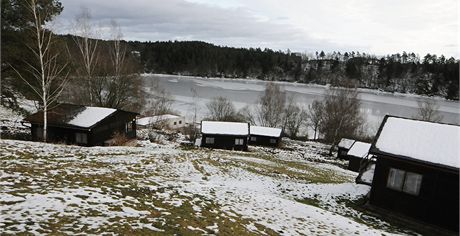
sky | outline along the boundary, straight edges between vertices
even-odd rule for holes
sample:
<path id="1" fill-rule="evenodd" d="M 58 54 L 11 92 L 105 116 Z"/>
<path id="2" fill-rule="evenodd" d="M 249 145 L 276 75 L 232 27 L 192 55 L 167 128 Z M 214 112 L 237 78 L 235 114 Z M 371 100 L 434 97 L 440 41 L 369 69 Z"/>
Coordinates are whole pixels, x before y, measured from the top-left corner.
<path id="1" fill-rule="evenodd" d="M 72 31 L 70 26 L 83 7 L 89 9 L 95 28 L 100 28 L 99 32 L 105 32 L 111 20 L 117 21 L 123 32 L 124 40 L 151 41 L 182 40 L 197 40 L 225 46 L 270 48 L 276 50 L 313 53 L 322 50 L 326 52 L 339 51 L 358 51 L 378 55 L 406 52 L 414 52 L 424 56 L 427 52 L 460 58 L 459 39 L 459 3 L 455 0 L 327 0 L 320 1 L 304 0 L 130 0 L 60 0 L 65 8 L 57 20 L 58 33 L 68 33 Z"/>

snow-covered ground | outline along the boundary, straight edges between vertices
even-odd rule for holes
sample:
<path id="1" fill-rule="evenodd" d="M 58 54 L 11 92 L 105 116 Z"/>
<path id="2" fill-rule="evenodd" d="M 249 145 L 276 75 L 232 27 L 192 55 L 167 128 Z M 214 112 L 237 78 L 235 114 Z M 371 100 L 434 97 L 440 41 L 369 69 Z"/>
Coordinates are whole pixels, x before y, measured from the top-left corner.
<path id="1" fill-rule="evenodd" d="M 178 144 L 183 137 L 176 134 L 171 141 L 165 135 L 158 135 L 159 144 L 139 139 L 136 146 L 126 147 L 84 147 L 0 139 L 0 234 L 30 233 L 35 234 L 100 234 L 104 233 L 125 234 L 148 234 L 157 233 L 166 234 L 283 235 L 352 235 L 413 234 L 413 232 L 387 223 L 361 210 L 360 206 L 369 190 L 368 186 L 354 184 L 355 173 L 344 169 L 345 162 L 326 155 L 328 148 L 325 144 L 285 140 L 285 149 L 251 147 L 249 152 L 182 148 Z M 15 118 L 14 113 L 9 114 L 3 109 L 6 118 Z M 141 136 L 146 136 L 146 132 L 140 131 Z"/>
<path id="2" fill-rule="evenodd" d="M 341 163 L 319 155 L 326 147 L 320 144 L 308 143 L 303 147 L 312 151 L 301 155 L 295 151 L 278 151 L 262 148 L 251 148 L 250 153 L 201 149 L 183 150 L 173 143 L 155 144 L 148 141 L 139 141 L 138 147 L 95 147 L 91 148 L 8 140 L 0 140 L 0 231 L 15 234 L 20 232 L 43 233 L 141 233 L 155 232 L 174 233 L 223 233 L 301 235 L 359 234 L 376 235 L 407 232 L 351 207 L 346 203 L 357 201 L 367 194 L 370 187 L 354 184 L 355 173 L 340 168 Z M 311 161 L 324 159 L 322 163 Z"/>

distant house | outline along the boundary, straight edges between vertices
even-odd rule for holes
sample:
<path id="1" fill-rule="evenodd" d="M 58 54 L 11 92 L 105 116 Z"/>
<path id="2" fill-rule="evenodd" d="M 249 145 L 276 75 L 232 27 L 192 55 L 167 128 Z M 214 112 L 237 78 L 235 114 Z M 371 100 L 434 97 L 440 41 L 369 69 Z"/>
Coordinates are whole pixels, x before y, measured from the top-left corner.
<path id="1" fill-rule="evenodd" d="M 249 123 L 231 122 L 207 121 L 201 121 L 201 133 L 202 137 L 201 146 L 203 147 L 216 148 L 227 149 L 242 150 L 246 151 L 248 147 L 249 127 Z"/>
<path id="2" fill-rule="evenodd" d="M 362 160 L 368 156 L 369 150 L 372 144 L 356 141 L 351 147 L 347 154 L 349 160 L 348 169 L 359 173 Z"/>
<path id="3" fill-rule="evenodd" d="M 136 138 L 136 117 L 139 113 L 130 112 L 116 109 L 99 107 L 93 107 L 69 104 L 61 104 L 48 111 L 47 116 L 47 123 L 48 127 L 47 132 L 47 140 L 51 142 L 61 142 L 69 144 L 75 144 L 83 146 L 90 146 L 103 145 L 107 140 L 111 139 L 115 132 L 126 135 L 129 138 Z M 32 140 L 37 141 L 43 140 L 43 112 L 40 111 L 25 118 L 25 121 L 31 123 Z"/>
<path id="4" fill-rule="evenodd" d="M 250 126 L 250 133 L 249 144 L 252 145 L 270 146 L 275 147 L 279 146 L 281 142 L 281 139 L 282 129 L 278 128 L 274 128 L 258 126 Z"/>
<path id="5" fill-rule="evenodd" d="M 396 117 L 386 116 L 381 124 L 376 138 L 369 152 L 376 157 L 376 162 L 370 195 L 369 203 L 373 206 L 390 210 L 406 217 L 422 221 L 426 225 L 435 225 L 458 233 L 459 227 L 459 188 L 460 126 L 422 121 Z"/>
<path id="6" fill-rule="evenodd" d="M 138 128 L 148 128 L 153 127 L 162 128 L 173 129 L 171 130 L 182 128 L 186 125 L 185 122 L 185 118 L 180 116 L 168 114 L 164 114 L 164 115 L 145 117 L 138 119 L 137 122 Z"/>
<path id="7" fill-rule="evenodd" d="M 354 143 L 356 141 L 354 140 L 349 139 L 345 138 L 342 138 L 338 145 L 338 149 L 337 158 L 342 159 L 348 159 L 348 158 L 347 154 L 350 149 Z"/>

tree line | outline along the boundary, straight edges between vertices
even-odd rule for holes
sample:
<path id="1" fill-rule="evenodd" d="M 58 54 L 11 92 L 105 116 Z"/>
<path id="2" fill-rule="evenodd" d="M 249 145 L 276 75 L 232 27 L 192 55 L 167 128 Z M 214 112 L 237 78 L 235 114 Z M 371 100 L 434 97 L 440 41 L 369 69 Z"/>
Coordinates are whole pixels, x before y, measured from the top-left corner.
<path id="1" fill-rule="evenodd" d="M 128 42 L 132 49 L 139 53 L 141 62 L 147 72 L 214 77 L 241 78 L 255 78 L 265 80 L 274 80 L 293 81 L 305 83 L 326 84 L 338 85 L 351 82 L 362 88 L 378 89 L 390 92 L 412 93 L 431 96 L 441 96 L 447 99 L 458 100 L 459 80 L 459 61 L 452 57 L 448 59 L 442 55 L 428 54 L 422 57 L 412 52 L 405 52 L 383 56 L 378 56 L 357 52 L 340 52 L 324 53 L 323 51 L 312 54 L 295 53 L 256 48 L 235 48 L 218 46 L 208 43 L 197 41 L 189 41 L 143 42 L 133 41 Z"/>

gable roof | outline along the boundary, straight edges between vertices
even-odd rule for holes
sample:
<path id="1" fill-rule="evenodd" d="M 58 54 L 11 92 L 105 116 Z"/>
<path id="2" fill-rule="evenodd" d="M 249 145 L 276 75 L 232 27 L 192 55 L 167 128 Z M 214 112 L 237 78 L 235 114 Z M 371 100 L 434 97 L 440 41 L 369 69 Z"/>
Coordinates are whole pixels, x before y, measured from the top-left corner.
<path id="1" fill-rule="evenodd" d="M 80 105 L 68 104 L 60 104 L 48 111 L 47 116 L 48 125 L 53 126 L 74 128 L 81 129 L 90 129 L 96 125 L 103 120 L 113 115 L 117 111 L 126 112 L 126 111 L 119 110 L 111 108 L 97 107 L 93 107 Z M 25 118 L 24 120 L 34 124 L 43 124 L 43 111 L 40 111 Z M 137 115 L 137 113 L 132 112 L 127 112 L 134 114 L 132 115 Z"/>
<path id="2" fill-rule="evenodd" d="M 436 165 L 458 169 L 460 166 L 459 160 L 460 156 L 459 143 L 460 145 L 460 126 L 456 125 L 444 124 L 390 116 L 385 116 L 376 138 L 372 146 L 371 153 L 380 153 L 406 159 L 419 161 Z"/>
<path id="3" fill-rule="evenodd" d="M 155 123 L 161 121 L 169 119 L 174 119 L 181 118 L 180 116 L 169 114 L 166 114 L 162 115 L 145 117 L 138 119 L 137 122 L 138 125 L 147 125 Z"/>
<path id="4" fill-rule="evenodd" d="M 338 145 L 339 149 L 340 148 L 350 149 L 355 142 L 355 140 L 344 138 L 342 138 Z"/>
<path id="5" fill-rule="evenodd" d="M 249 135 L 249 124 L 247 123 L 235 122 L 231 122 L 209 121 L 202 121 L 201 124 L 201 133 L 206 134 L 211 134 L 232 135 Z"/>
<path id="6" fill-rule="evenodd" d="M 348 156 L 352 156 L 356 157 L 363 158 L 367 156 L 371 147 L 371 145 L 372 144 L 363 142 L 357 141 L 353 143 L 347 154 Z"/>
<path id="7" fill-rule="evenodd" d="M 261 126 L 250 126 L 250 134 L 253 135 L 265 136 L 272 137 L 280 137 L 281 135 L 282 129 L 278 128 L 265 127 Z"/>

